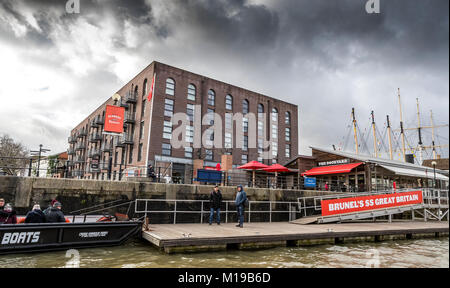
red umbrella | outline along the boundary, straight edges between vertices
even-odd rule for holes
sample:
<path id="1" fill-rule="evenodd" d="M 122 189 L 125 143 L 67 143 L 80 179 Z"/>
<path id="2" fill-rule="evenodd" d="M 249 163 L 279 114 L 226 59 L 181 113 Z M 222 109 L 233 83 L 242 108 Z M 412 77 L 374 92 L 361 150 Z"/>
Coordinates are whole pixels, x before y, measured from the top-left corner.
<path id="1" fill-rule="evenodd" d="M 253 170 L 253 188 L 255 185 L 255 170 L 264 169 L 270 167 L 257 161 L 252 161 L 250 162 L 236 168 L 240 169 Z"/>
<path id="2" fill-rule="evenodd" d="M 279 164 L 273 164 L 267 168 L 263 169 L 264 171 L 269 172 L 275 172 L 275 178 L 278 183 L 278 173 L 281 172 L 289 172 L 291 171 L 287 168 Z"/>
<path id="3" fill-rule="evenodd" d="M 269 172 L 289 172 L 291 171 L 287 168 L 279 164 L 274 164 L 268 167 L 263 169 L 264 171 Z"/>
<path id="4" fill-rule="evenodd" d="M 270 167 L 257 161 L 252 161 L 250 162 L 236 168 L 240 169 L 255 170 L 266 168 Z"/>

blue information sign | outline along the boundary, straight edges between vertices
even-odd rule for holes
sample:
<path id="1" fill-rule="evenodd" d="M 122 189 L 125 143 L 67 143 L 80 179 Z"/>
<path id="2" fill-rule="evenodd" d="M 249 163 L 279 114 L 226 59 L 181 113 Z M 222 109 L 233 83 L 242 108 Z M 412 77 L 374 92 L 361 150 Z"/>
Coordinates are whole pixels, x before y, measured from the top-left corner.
<path id="1" fill-rule="evenodd" d="M 304 180 L 304 187 L 307 188 L 315 188 L 316 186 L 316 178 L 314 177 L 305 177 Z"/>

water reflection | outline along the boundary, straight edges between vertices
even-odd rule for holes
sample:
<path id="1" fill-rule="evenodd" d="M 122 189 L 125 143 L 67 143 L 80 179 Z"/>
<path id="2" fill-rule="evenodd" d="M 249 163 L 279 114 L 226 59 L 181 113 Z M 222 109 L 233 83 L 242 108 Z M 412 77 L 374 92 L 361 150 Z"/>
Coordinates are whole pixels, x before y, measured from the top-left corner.
<path id="1" fill-rule="evenodd" d="M 326 245 L 311 247 L 283 247 L 263 250 L 249 251 L 230 250 L 222 252 L 182 254 L 167 255 L 146 243 L 139 241 L 131 241 L 120 247 L 85 249 L 79 250 L 80 256 L 79 267 L 121 267 L 125 268 L 162 267 L 178 267 L 182 268 L 199 267 L 249 267 L 260 268 L 271 267 L 275 268 L 282 267 L 296 268 L 307 267 L 420 267 L 449 267 L 449 241 L 447 237 L 437 239 L 427 239 L 391 241 L 376 243 L 345 244 L 339 245 Z M 35 254 L 7 255 L 1 256 L 1 267 L 65 267 L 70 258 L 66 258 L 66 251 Z"/>

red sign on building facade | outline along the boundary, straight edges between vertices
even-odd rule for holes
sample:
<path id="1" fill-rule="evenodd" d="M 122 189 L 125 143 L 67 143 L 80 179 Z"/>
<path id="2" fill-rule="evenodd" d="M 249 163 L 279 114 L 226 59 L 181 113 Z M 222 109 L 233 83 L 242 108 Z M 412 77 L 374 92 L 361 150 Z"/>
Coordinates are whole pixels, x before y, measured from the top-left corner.
<path id="1" fill-rule="evenodd" d="M 421 204 L 423 201 L 422 191 L 413 191 L 407 192 L 389 194 L 357 197 L 327 200 L 321 200 L 322 216 L 327 216 L 348 213 L 372 210 L 380 209 L 384 208 L 402 206 L 416 204 Z"/>
<path id="2" fill-rule="evenodd" d="M 123 129 L 124 119 L 125 108 L 111 105 L 106 105 L 105 120 L 104 128 L 104 132 L 111 133 L 124 133 Z"/>

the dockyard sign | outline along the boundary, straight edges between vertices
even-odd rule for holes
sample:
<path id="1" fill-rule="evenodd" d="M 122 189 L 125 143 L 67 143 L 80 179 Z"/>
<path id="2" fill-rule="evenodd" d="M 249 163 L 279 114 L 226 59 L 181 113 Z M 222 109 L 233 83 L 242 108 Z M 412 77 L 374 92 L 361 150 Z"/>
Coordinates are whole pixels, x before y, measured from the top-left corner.
<path id="1" fill-rule="evenodd" d="M 104 128 L 104 133 L 115 133 L 119 134 L 124 132 L 123 130 L 124 118 L 125 108 L 123 107 L 116 106 L 110 105 L 106 105 L 105 119 Z"/>
<path id="2" fill-rule="evenodd" d="M 350 159 L 346 158 L 347 159 L 342 159 L 334 160 L 319 162 L 318 161 L 317 166 L 328 166 L 337 165 L 346 164 L 350 163 Z"/>
<path id="3" fill-rule="evenodd" d="M 348 213 L 380 209 L 385 208 L 394 207 L 417 204 L 421 204 L 423 201 L 422 191 L 411 191 L 409 192 L 396 193 L 390 194 L 380 195 L 364 196 L 351 198 L 347 198 L 327 200 L 321 200 L 322 216 L 327 216 Z"/>

